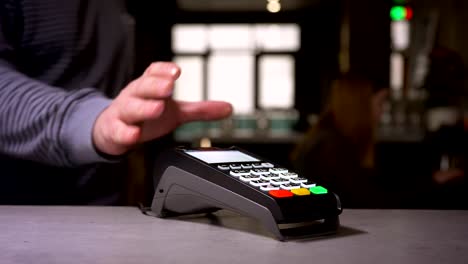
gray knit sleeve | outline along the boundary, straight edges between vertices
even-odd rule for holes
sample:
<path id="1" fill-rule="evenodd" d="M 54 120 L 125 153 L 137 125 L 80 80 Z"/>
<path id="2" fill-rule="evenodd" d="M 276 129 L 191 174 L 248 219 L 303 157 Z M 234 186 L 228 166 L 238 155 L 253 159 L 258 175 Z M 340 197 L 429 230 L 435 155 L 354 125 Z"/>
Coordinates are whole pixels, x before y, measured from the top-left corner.
<path id="1" fill-rule="evenodd" d="M 92 140 L 92 129 L 97 116 L 109 105 L 111 101 L 92 88 L 80 89 L 75 91 L 67 92 L 59 88 L 50 86 L 30 78 L 16 71 L 0 58 L 0 153 L 19 158 L 37 161 L 43 163 L 58 166 L 75 166 L 104 160 L 95 150 Z"/>
<path id="2" fill-rule="evenodd" d="M 22 29 L 24 28 L 22 10 L 19 1 L 5 0 L 0 7 L 0 154 L 23 159 L 31 160 L 50 165 L 66 167 L 77 166 L 106 160 L 95 151 L 92 139 L 92 132 L 95 121 L 100 113 L 112 102 L 94 88 L 77 89 L 69 91 L 59 88 L 29 77 L 21 72 L 16 65 L 22 49 L 20 42 Z"/>

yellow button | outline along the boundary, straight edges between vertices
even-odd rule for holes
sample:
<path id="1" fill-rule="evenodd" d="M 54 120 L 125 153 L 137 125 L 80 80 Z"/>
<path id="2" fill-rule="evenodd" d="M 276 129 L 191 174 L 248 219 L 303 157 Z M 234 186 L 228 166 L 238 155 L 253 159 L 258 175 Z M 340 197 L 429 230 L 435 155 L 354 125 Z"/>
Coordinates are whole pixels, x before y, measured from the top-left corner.
<path id="1" fill-rule="evenodd" d="M 290 191 L 296 195 L 302 196 L 305 195 L 309 195 L 310 193 L 311 192 L 307 189 L 303 188 L 298 188 L 300 189 L 294 189 Z"/>

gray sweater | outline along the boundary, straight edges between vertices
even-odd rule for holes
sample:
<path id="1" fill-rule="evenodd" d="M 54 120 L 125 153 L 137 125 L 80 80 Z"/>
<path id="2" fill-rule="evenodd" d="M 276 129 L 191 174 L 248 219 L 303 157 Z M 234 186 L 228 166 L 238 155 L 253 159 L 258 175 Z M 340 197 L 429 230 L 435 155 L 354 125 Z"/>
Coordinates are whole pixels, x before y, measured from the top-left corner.
<path id="1" fill-rule="evenodd" d="M 128 46 L 131 41 L 120 4 L 113 0 L 1 0 L 0 9 L 0 203 L 53 204 L 112 203 L 116 201 L 117 175 L 113 180 L 110 170 L 119 164 L 106 165 L 100 163 L 105 161 L 92 146 L 91 132 L 95 119 L 109 104 L 111 98 L 129 81 L 132 52 Z"/>

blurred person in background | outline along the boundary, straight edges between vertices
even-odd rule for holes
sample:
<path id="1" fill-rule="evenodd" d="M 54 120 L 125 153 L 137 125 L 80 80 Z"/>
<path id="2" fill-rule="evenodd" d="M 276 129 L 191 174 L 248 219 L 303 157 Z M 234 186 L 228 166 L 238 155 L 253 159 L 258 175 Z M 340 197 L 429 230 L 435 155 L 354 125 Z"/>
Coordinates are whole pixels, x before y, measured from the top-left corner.
<path id="1" fill-rule="evenodd" d="M 468 198 L 467 191 L 468 183 L 466 179 L 467 149 L 467 120 L 465 116 L 466 100 L 467 96 L 466 69 L 464 62 L 460 54 L 454 50 L 438 45 L 432 51 L 430 55 L 430 66 L 425 82 L 425 86 L 429 95 L 426 103 L 428 122 L 428 132 L 425 138 L 431 149 L 431 160 L 433 165 L 432 180 L 432 205 L 439 208 L 468 208 Z"/>
<path id="2" fill-rule="evenodd" d="M 130 33 L 123 1 L 111 0 L 1 0 L 0 8 L 0 204 L 119 204 L 126 177 L 132 177 L 132 171 L 127 171 L 127 154 L 138 145 L 158 138 L 170 132 L 182 123 L 198 120 L 211 120 L 227 117 L 232 111 L 230 104 L 222 102 L 179 102 L 172 99 L 173 86 L 180 73 L 179 66 L 169 62 L 152 63 L 138 79 L 131 80 L 133 66 Z"/>
<path id="3" fill-rule="evenodd" d="M 388 92 L 384 89 L 376 91 L 371 81 L 352 74 L 346 74 L 333 82 L 327 104 L 317 123 L 313 125 L 291 155 L 292 163 L 298 173 L 303 176 L 328 187 L 339 195 L 344 207 L 379 207 L 382 201 L 378 199 L 382 194 L 378 192 L 373 175 L 375 174 L 374 159 L 375 127 L 380 119 L 382 104 Z"/>

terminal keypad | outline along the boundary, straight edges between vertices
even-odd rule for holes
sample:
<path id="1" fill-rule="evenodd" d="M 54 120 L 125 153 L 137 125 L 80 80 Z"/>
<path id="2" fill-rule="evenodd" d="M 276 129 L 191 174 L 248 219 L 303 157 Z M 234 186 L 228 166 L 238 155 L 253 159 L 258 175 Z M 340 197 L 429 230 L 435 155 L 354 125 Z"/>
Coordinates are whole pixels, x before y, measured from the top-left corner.
<path id="1" fill-rule="evenodd" d="M 289 171 L 285 168 L 279 167 L 267 162 L 256 162 L 254 163 L 243 163 L 221 164 L 215 165 L 218 169 L 228 174 L 232 177 L 239 179 L 242 182 L 269 194 L 271 196 L 277 199 L 298 196 L 326 194 L 328 192 L 326 188 L 319 186 L 311 180 L 300 176 L 296 173 Z"/>

